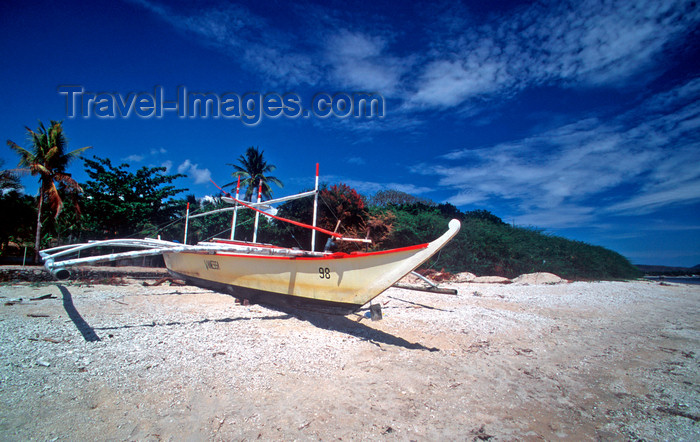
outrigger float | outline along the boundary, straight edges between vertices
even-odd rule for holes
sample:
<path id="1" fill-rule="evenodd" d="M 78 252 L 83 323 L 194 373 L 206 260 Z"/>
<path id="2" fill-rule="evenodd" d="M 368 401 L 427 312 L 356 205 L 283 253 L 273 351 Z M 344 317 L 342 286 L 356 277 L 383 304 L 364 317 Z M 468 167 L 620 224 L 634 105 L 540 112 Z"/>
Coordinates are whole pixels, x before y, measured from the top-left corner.
<path id="1" fill-rule="evenodd" d="M 450 289 L 442 289 L 414 271 L 449 242 L 460 231 L 460 222 L 455 219 L 450 221 L 446 232 L 432 242 L 383 251 L 356 252 L 348 253 L 315 250 L 316 232 L 324 233 L 338 240 L 368 242 L 368 239 L 346 238 L 340 234 L 316 227 L 316 218 L 318 199 L 318 168 L 317 164 L 315 190 L 262 203 L 259 190 L 257 204 L 239 200 L 240 180 L 235 197 L 224 197 L 233 207 L 192 216 L 192 218 L 226 210 L 233 210 L 231 239 L 217 239 L 192 245 L 186 245 L 189 210 L 186 219 L 185 244 L 155 239 L 117 239 L 62 246 L 44 250 L 40 252 L 46 268 L 61 280 L 70 277 L 68 267 L 146 256 L 162 255 L 169 273 L 193 285 L 230 293 L 239 298 L 284 307 L 302 308 L 338 314 L 348 314 L 358 310 L 409 273 L 413 273 L 428 283 L 427 287 L 400 286 L 406 288 L 453 294 Z M 311 250 L 307 251 L 256 243 L 256 237 L 259 214 L 312 229 Z M 278 217 L 260 209 L 275 203 L 314 195 L 314 217 L 312 226 Z M 237 211 L 244 208 L 256 210 L 253 243 L 234 240 Z M 70 258 L 81 252 L 100 247 L 142 249 L 101 255 Z"/>

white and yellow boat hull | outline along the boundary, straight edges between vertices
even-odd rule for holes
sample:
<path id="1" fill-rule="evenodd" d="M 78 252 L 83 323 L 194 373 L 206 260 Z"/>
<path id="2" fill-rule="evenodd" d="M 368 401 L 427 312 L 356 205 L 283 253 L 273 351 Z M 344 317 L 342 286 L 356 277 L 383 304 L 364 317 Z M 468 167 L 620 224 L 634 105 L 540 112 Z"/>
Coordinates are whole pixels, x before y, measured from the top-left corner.
<path id="1" fill-rule="evenodd" d="M 392 250 L 373 252 L 319 254 L 282 253 L 285 249 L 248 248 L 244 251 L 228 250 L 212 251 L 163 251 L 165 264 L 172 274 L 193 284 L 228 291 L 239 297 L 256 301 L 286 306 L 314 307 L 345 314 L 355 311 L 374 298 L 427 260 L 455 236 L 460 228 L 459 220 L 451 220 L 447 232 L 433 242 Z"/>

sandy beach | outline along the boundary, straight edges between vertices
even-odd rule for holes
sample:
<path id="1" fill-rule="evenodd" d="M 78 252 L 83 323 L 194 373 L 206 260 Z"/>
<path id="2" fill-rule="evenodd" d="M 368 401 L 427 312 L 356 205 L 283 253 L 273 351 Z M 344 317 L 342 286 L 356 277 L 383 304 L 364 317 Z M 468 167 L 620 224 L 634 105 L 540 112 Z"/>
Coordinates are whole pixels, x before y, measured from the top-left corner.
<path id="1" fill-rule="evenodd" d="M 700 440 L 700 286 L 641 281 L 615 282 L 532 283 L 526 279 L 516 283 L 446 283 L 459 291 L 456 297 L 391 288 L 375 300 L 382 305 L 384 320 L 372 321 L 361 313 L 342 317 L 299 311 L 285 312 L 258 305 L 240 305 L 232 296 L 189 286 L 143 286 L 140 280 L 127 280 L 127 285 L 43 284 L 16 283 L 0 286 L 0 439 L 13 441 L 36 440 L 537 440 Z"/>

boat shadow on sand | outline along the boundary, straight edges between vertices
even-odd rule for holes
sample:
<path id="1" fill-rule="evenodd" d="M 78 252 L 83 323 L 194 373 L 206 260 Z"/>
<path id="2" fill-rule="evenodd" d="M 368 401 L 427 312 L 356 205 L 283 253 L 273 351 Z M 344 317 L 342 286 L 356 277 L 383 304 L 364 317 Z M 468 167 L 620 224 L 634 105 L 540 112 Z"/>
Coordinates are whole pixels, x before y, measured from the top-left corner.
<path id="1" fill-rule="evenodd" d="M 402 338 L 368 326 L 360 322 L 365 317 L 355 313 L 355 317 L 327 314 L 290 307 L 280 307 L 272 305 L 260 304 L 273 311 L 282 313 L 253 318 L 243 317 L 235 317 L 211 319 L 205 318 L 201 320 L 188 322 L 178 321 L 163 322 L 159 323 L 155 321 L 139 324 L 125 324 L 114 326 L 91 327 L 76 309 L 73 303 L 70 291 L 64 285 L 57 285 L 63 296 L 64 308 L 72 321 L 87 342 L 101 341 L 95 330 L 104 331 L 135 328 L 174 327 L 193 324 L 218 323 L 226 323 L 250 320 L 285 320 L 294 318 L 307 322 L 312 325 L 319 328 L 349 335 L 376 345 L 383 350 L 382 344 L 414 350 L 423 350 L 433 352 L 439 351 L 439 348 L 427 347 L 419 343 L 412 343 Z"/>
<path id="2" fill-rule="evenodd" d="M 83 337 L 88 342 L 96 342 L 101 340 L 95 331 L 95 329 L 88 324 L 76 309 L 72 299 L 72 296 L 69 290 L 64 286 L 59 284 L 57 286 L 62 295 L 64 309 L 69 317 Z"/>
<path id="3" fill-rule="evenodd" d="M 300 320 L 306 321 L 316 327 L 323 329 L 346 334 L 371 343 L 384 350 L 380 345 L 383 344 L 414 350 L 423 350 L 433 352 L 439 351 L 439 349 L 434 347 L 427 347 L 419 343 L 413 343 L 391 334 L 368 326 L 360 322 L 365 317 L 355 313 L 357 320 L 349 316 L 333 315 L 298 309 L 286 309 L 281 311 L 285 311 Z M 271 309 L 278 309 L 278 307 L 272 306 L 265 306 Z"/>
<path id="4" fill-rule="evenodd" d="M 205 318 L 197 321 L 180 321 L 160 322 L 152 321 L 151 323 L 133 324 L 127 324 L 116 326 L 95 327 L 94 330 L 115 330 L 137 328 L 173 327 L 196 324 L 217 323 L 228 323 L 240 321 L 259 320 L 279 320 L 290 319 L 292 315 L 277 316 L 279 315 L 270 315 L 272 316 L 255 317 L 218 318 L 214 319 Z"/>
<path id="5" fill-rule="evenodd" d="M 381 344 L 389 345 L 414 350 L 423 350 L 433 352 L 439 351 L 439 348 L 427 347 L 418 343 L 413 343 L 401 338 L 365 325 L 349 317 L 336 315 L 331 315 L 291 308 L 283 309 L 279 307 L 263 305 L 267 308 L 283 314 L 277 315 L 270 315 L 259 317 L 241 317 L 210 319 L 206 318 L 201 320 L 189 322 L 175 321 L 158 323 L 154 321 L 150 323 L 136 324 L 127 324 L 116 326 L 107 326 L 90 328 L 95 334 L 94 330 L 104 331 L 137 328 L 172 327 L 195 324 L 216 323 L 227 323 L 251 320 L 286 320 L 294 318 L 308 323 L 319 328 L 349 335 L 376 345 L 383 350 Z"/>

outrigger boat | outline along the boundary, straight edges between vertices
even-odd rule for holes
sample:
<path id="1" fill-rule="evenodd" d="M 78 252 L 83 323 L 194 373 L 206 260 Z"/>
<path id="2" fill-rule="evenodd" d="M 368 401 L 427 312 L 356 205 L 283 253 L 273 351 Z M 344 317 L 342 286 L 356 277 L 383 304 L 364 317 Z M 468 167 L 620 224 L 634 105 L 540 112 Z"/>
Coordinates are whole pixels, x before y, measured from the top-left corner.
<path id="1" fill-rule="evenodd" d="M 59 278 L 69 277 L 67 267 L 141 256 L 162 254 L 168 271 L 175 277 L 197 286 L 228 292 L 239 298 L 286 307 L 304 308 L 339 314 L 348 314 L 356 311 L 420 266 L 449 242 L 460 231 L 460 222 L 455 219 L 449 222 L 447 231 L 432 242 L 389 250 L 347 253 L 315 250 L 315 233 L 319 231 L 340 240 L 369 241 L 364 239 L 346 238 L 339 234 L 315 226 L 318 192 L 318 169 L 317 165 L 316 190 L 297 195 L 268 201 L 264 205 L 314 195 L 314 220 L 311 226 L 281 218 L 261 211 L 260 192 L 257 203 L 247 203 L 236 198 L 223 198 L 234 205 L 234 213 L 231 238 L 189 245 L 180 243 L 152 239 L 136 240 L 116 239 L 52 248 L 40 252 L 46 267 Z M 311 250 L 307 251 L 234 240 L 236 212 L 240 207 L 256 210 L 256 227 L 259 214 L 313 229 Z M 89 257 L 67 258 L 84 250 L 97 247 L 123 247 L 144 249 Z"/>

